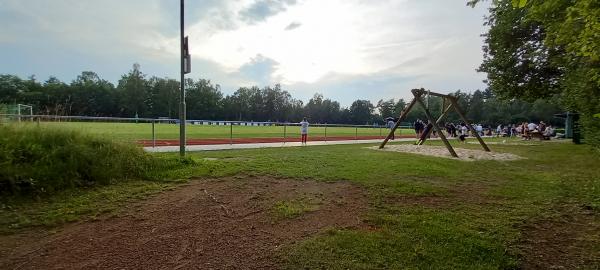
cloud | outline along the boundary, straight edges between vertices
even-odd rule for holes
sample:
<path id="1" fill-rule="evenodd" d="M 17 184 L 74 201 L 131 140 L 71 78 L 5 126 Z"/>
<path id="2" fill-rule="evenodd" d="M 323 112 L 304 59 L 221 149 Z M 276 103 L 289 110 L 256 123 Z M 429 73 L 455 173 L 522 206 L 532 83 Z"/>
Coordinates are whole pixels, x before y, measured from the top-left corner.
<path id="1" fill-rule="evenodd" d="M 423 87 L 438 91 L 471 90 L 485 87 L 481 81 L 485 75 L 474 72 L 482 58 L 482 17 L 489 1 L 473 9 L 455 1 L 361 0 L 329 0 L 325 1 L 277 0 L 187 0 L 186 5 L 186 34 L 190 36 L 191 53 L 194 57 L 191 78 L 205 78 L 222 85 L 226 95 L 241 86 L 281 83 L 296 97 L 308 99 L 316 92 L 320 92 L 347 105 L 358 97 L 376 101 L 382 98 L 410 97 L 410 88 Z M 179 1 L 151 0 L 88 0 L 84 1 L 64 0 L 0 0 L 0 60 L 0 73 L 10 73 L 25 77 L 34 73 L 41 79 L 53 74 L 68 82 L 83 70 L 92 70 L 113 83 L 137 61 L 145 74 L 179 78 Z"/>
<path id="2" fill-rule="evenodd" d="M 302 24 L 298 22 L 293 22 L 291 23 L 287 26 L 286 26 L 284 30 L 288 31 L 293 30 L 301 26 Z"/>
<path id="3" fill-rule="evenodd" d="M 239 13 L 240 19 L 250 24 L 253 24 L 264 21 L 268 18 L 286 10 L 288 6 L 294 5 L 298 2 L 295 0 L 257 0 L 247 8 L 240 11 Z"/>
<path id="4" fill-rule="evenodd" d="M 361 99 L 371 100 L 373 103 L 380 99 L 394 98 L 396 99 L 409 97 L 406 93 L 427 76 L 427 74 L 419 74 L 407 75 L 403 74 L 399 68 L 394 68 L 367 74 L 356 74 L 330 73 L 325 75 L 315 82 L 311 83 L 302 83 L 284 84 L 285 89 L 291 92 L 293 95 L 303 99 L 308 99 L 315 93 L 321 93 L 338 101 L 343 106 L 349 106 L 354 100 Z"/>
<path id="5" fill-rule="evenodd" d="M 253 58 L 247 63 L 241 66 L 238 71 L 232 74 L 234 76 L 239 76 L 244 79 L 246 79 L 250 83 L 257 84 L 260 86 L 265 86 L 273 84 L 273 75 L 279 63 L 271 59 L 259 54 Z"/>

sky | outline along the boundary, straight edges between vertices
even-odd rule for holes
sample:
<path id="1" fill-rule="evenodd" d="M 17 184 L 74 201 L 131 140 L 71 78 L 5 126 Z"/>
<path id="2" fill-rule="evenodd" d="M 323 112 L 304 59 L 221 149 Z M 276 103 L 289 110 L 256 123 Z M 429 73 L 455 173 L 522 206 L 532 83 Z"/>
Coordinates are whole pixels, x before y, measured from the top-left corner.
<path id="1" fill-rule="evenodd" d="M 376 104 L 379 99 L 401 98 L 410 99 L 410 89 L 422 87 L 437 92 L 472 91 L 485 88 L 485 74 L 475 72 L 482 60 L 483 17 L 487 12 L 487 0 L 475 8 L 466 7 L 466 0 L 186 0 L 185 31 L 189 37 L 192 71 L 187 77 L 196 79 L 203 78 L 220 85 L 224 94 L 231 94 L 240 87 L 255 86 L 262 87 L 279 83 L 296 98 L 307 101 L 317 92 L 348 107 L 355 99 L 367 99 Z M 94 71 L 102 78 L 115 83 L 138 62 L 147 76 L 179 78 L 179 0 L 0 0 L 0 74 L 13 74 L 25 78 L 33 74 L 42 82 L 52 76 L 69 83 L 83 71 Z"/>

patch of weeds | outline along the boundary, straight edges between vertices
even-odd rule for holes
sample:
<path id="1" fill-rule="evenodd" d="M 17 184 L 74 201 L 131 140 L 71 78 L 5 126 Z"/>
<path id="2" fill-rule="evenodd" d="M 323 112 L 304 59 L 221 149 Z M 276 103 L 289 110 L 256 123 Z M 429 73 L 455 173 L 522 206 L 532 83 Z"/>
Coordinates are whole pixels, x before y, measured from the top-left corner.
<path id="1" fill-rule="evenodd" d="M 277 201 L 274 205 L 272 209 L 272 213 L 276 219 L 280 220 L 285 219 L 291 219 L 296 218 L 300 216 L 305 213 L 314 211 L 318 210 L 322 202 L 321 199 L 316 198 L 304 197 L 291 200 L 285 200 Z"/>

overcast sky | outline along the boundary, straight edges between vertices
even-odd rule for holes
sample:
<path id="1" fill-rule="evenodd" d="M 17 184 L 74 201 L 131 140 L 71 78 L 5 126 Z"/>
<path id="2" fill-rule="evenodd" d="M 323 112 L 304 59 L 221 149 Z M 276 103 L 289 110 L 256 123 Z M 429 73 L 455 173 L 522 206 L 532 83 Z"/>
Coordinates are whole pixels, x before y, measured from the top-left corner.
<path id="1" fill-rule="evenodd" d="M 486 2 L 473 9 L 465 5 L 465 0 L 188 0 L 186 7 L 186 33 L 190 38 L 190 49 L 193 59 L 191 78 L 205 78 L 219 84 L 226 95 L 232 93 L 241 86 L 264 86 L 279 83 L 295 97 L 306 101 L 318 92 L 347 106 L 355 99 L 368 99 L 375 103 L 380 99 L 409 98 L 410 89 L 424 87 L 433 91 L 448 92 L 457 90 L 472 91 L 485 88 L 484 75 L 475 71 L 482 59 L 483 18 L 487 7 Z M 68 83 L 83 71 L 89 70 L 114 83 L 131 69 L 133 63 L 139 63 L 144 73 L 161 77 L 179 78 L 179 0 L 0 0 L 0 72 L 26 77 L 32 74 L 44 82 L 51 74 Z"/>

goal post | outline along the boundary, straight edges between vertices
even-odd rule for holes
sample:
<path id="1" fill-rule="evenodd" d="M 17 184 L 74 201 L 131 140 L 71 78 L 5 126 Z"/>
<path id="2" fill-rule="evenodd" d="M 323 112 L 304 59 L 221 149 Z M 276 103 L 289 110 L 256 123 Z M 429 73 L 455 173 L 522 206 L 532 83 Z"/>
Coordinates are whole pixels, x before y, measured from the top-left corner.
<path id="1" fill-rule="evenodd" d="M 23 104 L 0 104 L 0 114 L 3 119 L 11 119 L 20 122 L 23 118 L 27 119 L 28 117 L 33 122 L 33 105 Z"/>

